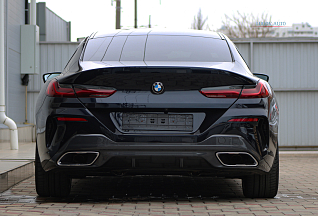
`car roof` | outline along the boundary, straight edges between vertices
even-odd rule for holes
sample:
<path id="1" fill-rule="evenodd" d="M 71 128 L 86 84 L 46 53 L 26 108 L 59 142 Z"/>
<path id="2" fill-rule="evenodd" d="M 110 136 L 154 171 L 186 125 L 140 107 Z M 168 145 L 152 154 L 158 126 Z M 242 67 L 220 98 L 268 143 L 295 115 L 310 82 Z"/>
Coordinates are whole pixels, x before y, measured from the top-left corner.
<path id="1" fill-rule="evenodd" d="M 166 29 L 123 29 L 119 30 L 116 30 L 104 33 L 102 32 L 98 32 L 92 35 L 91 38 L 109 37 L 118 36 L 126 36 L 131 35 L 129 36 L 146 35 L 153 35 L 172 36 L 184 36 L 203 37 L 207 37 L 219 39 L 223 39 L 223 37 L 221 37 L 219 33 L 210 31 L 197 30 L 189 29 L 184 30 Z"/>

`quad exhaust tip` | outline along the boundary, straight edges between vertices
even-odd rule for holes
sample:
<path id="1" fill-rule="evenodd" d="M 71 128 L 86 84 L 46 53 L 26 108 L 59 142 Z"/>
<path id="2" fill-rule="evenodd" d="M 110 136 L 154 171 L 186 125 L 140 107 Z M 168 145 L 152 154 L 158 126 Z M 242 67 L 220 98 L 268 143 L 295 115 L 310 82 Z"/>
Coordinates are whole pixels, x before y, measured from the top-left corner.
<path id="1" fill-rule="evenodd" d="M 58 161 L 57 162 L 58 165 L 61 166 L 88 166 L 93 164 L 97 159 L 99 155 L 99 152 L 96 152 L 90 151 L 88 152 L 68 152 L 62 155 Z"/>
<path id="2" fill-rule="evenodd" d="M 258 165 L 258 163 L 256 159 L 249 153 L 245 152 L 217 152 L 216 155 L 221 164 L 225 166 L 247 166 L 254 167 Z"/>

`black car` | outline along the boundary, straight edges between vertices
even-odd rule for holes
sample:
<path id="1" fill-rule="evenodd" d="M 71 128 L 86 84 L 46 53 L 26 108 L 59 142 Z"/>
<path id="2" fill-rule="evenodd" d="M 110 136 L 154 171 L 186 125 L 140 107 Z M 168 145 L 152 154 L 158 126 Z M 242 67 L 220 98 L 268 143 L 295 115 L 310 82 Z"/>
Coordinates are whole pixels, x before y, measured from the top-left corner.
<path id="1" fill-rule="evenodd" d="M 220 33 L 193 30 L 177 31 L 143 29 L 139 30 L 120 30 L 105 34 L 93 34 L 82 41 L 69 61 L 63 72 L 48 73 L 43 76 L 45 83 L 38 97 L 36 108 L 37 145 L 36 150 L 36 189 L 39 196 L 66 197 L 70 192 L 72 178 L 82 178 L 88 176 L 135 175 L 179 175 L 211 176 L 235 178 L 241 178 L 244 195 L 248 197 L 273 197 L 277 194 L 279 174 L 278 141 L 278 107 L 275 95 L 266 75 L 258 74 L 253 75 L 233 43 L 224 35 Z"/>

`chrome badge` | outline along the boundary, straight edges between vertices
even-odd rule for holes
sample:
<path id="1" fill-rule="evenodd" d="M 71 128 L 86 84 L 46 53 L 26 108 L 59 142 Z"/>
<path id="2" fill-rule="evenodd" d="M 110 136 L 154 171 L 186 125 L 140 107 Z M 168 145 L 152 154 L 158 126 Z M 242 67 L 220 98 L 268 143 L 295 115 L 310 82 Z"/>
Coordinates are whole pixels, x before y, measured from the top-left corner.
<path id="1" fill-rule="evenodd" d="M 156 94 L 160 94 L 163 93 L 164 89 L 164 87 L 162 83 L 160 82 L 155 82 L 152 86 L 152 92 Z"/>

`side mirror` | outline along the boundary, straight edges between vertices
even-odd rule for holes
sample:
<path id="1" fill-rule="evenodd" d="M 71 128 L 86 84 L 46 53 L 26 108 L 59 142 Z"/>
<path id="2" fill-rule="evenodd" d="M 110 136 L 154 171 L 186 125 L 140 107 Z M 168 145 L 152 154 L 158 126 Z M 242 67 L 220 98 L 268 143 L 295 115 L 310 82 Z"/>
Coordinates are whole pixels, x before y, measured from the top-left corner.
<path id="1" fill-rule="evenodd" d="M 254 75 L 255 76 L 268 82 L 269 80 L 269 76 L 265 74 L 253 73 Z"/>
<path id="2" fill-rule="evenodd" d="M 60 75 L 62 73 L 60 72 L 50 72 L 52 73 L 47 73 L 43 74 L 43 81 L 44 83 L 51 79 Z"/>

